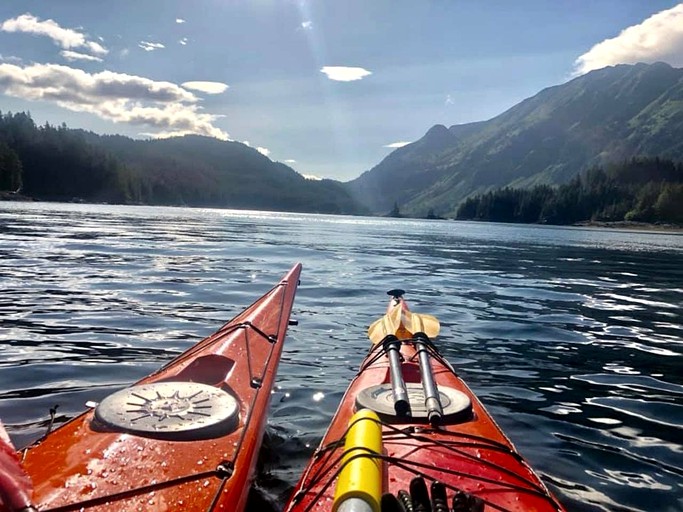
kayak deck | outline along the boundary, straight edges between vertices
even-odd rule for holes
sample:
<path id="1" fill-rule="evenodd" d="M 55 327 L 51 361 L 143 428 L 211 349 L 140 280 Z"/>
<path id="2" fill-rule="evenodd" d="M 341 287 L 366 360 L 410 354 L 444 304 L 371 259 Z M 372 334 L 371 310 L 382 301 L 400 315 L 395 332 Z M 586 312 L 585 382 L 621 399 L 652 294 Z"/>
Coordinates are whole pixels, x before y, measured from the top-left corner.
<path id="1" fill-rule="evenodd" d="M 33 481 L 35 506 L 42 511 L 94 510 L 113 511 L 166 510 L 242 510 L 245 504 L 265 426 L 265 419 L 301 269 L 297 264 L 273 289 L 235 318 L 161 369 L 131 387 L 107 397 L 97 407 L 73 419 L 23 451 L 23 466 Z"/>
<path id="2" fill-rule="evenodd" d="M 391 394 L 391 368 L 385 344 L 378 343 L 373 346 L 344 396 L 327 432 L 286 507 L 287 511 L 332 510 L 337 479 L 343 465 L 344 443 L 352 416 L 358 409 L 369 408 L 377 413 L 381 424 L 382 454 L 366 455 L 382 462 L 382 492 L 397 496 L 400 491 L 409 491 L 411 480 L 416 476 L 424 479 L 426 483 L 439 482 L 445 486 L 449 505 L 457 492 L 476 497 L 483 508 L 465 508 L 461 510 L 534 511 L 560 511 L 564 510 L 521 456 L 474 394 L 431 343 L 427 344 L 432 373 L 440 395 L 444 413 L 440 423 L 434 426 L 428 422 L 415 338 L 400 339 L 400 369 L 410 396 L 411 416 L 402 416 L 392 409 Z"/>

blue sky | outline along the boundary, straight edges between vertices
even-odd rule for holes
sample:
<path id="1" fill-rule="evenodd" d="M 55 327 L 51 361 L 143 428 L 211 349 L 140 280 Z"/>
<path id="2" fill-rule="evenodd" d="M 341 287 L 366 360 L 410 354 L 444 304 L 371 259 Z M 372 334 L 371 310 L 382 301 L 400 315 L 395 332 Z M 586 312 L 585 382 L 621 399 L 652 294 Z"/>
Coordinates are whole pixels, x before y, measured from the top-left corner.
<path id="1" fill-rule="evenodd" d="M 683 3 L 659 0 L 502 0 L 496 1 L 410 0 L 5 0 L 0 5 L 0 111 L 29 111 L 38 124 L 47 122 L 104 133 L 118 133 L 138 138 L 195 133 L 248 143 L 274 160 L 285 162 L 304 175 L 349 180 L 368 170 L 400 144 L 418 139 L 434 124 L 452 125 L 489 119 L 543 89 L 593 69 L 620 63 L 664 61 L 683 68 Z"/>

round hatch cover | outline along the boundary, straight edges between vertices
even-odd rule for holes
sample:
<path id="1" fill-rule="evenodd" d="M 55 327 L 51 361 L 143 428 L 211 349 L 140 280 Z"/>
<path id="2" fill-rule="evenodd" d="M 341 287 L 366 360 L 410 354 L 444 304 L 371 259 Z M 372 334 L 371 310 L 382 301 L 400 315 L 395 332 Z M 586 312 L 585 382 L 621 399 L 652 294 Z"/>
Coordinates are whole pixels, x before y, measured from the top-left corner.
<path id="1" fill-rule="evenodd" d="M 410 416 L 402 417 L 397 415 L 394 406 L 393 392 L 391 384 L 386 383 L 365 388 L 356 397 L 356 408 L 367 408 L 374 411 L 385 420 L 410 422 L 416 420 L 428 420 L 428 413 L 426 408 L 423 388 L 420 383 L 406 383 L 411 413 Z M 470 417 L 472 407 L 470 398 L 464 392 L 445 386 L 438 386 L 440 400 L 443 410 L 443 422 L 458 421 Z"/>
<path id="2" fill-rule="evenodd" d="M 239 406 L 237 400 L 229 393 L 221 389 L 200 383 L 186 382 L 159 382 L 126 388 L 106 397 L 95 409 L 95 418 L 108 427 L 140 435 L 155 437 L 190 439 L 213 437 L 226 434 L 238 426 Z"/>

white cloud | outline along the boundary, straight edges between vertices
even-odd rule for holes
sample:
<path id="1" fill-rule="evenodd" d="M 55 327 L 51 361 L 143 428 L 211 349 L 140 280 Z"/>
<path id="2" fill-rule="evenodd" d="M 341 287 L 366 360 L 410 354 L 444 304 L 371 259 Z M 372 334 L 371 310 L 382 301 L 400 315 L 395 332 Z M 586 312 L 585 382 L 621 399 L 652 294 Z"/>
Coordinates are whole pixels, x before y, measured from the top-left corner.
<path id="1" fill-rule="evenodd" d="M 286 159 L 288 160 L 284 160 L 284 163 L 292 164 L 296 163 L 296 160 L 292 159 Z"/>
<path id="2" fill-rule="evenodd" d="M 106 55 L 108 52 L 108 50 L 98 43 L 94 42 L 86 42 L 85 47 L 87 48 L 93 53 L 100 55 Z"/>
<path id="3" fill-rule="evenodd" d="M 21 63 L 22 59 L 18 57 L 14 56 L 7 56 L 0 54 L 0 61 L 4 62 L 8 62 Z"/>
<path id="4" fill-rule="evenodd" d="M 683 66 L 683 2 L 670 9 L 656 13 L 639 24 L 626 28 L 616 37 L 602 41 L 594 46 L 587 52 L 576 59 L 574 75 L 580 75 L 596 69 L 618 64 L 631 64 L 639 62 L 651 63 L 658 61 L 663 61 L 675 66 Z"/>
<path id="5" fill-rule="evenodd" d="M 175 137 L 180 137 L 188 135 L 196 135 L 195 131 L 187 130 L 175 130 L 177 131 L 170 130 L 172 131 L 150 132 L 142 132 L 138 133 L 139 136 L 148 138 L 153 139 L 165 139 Z M 228 140 L 227 138 L 222 140 Z"/>
<path id="6" fill-rule="evenodd" d="M 0 30 L 7 32 L 16 32 L 27 33 L 47 37 L 51 39 L 62 48 L 66 50 L 70 50 L 74 48 L 79 48 L 86 49 L 92 53 L 99 55 L 105 55 L 109 52 L 100 44 L 92 41 L 88 41 L 84 34 L 76 30 L 61 27 L 58 23 L 51 19 L 43 21 L 29 13 L 27 13 L 14 18 L 5 20 L 0 26 Z"/>
<path id="7" fill-rule="evenodd" d="M 63 58 L 70 62 L 81 60 L 85 61 L 102 62 L 102 59 L 98 57 L 69 50 L 63 50 L 59 53 Z"/>
<path id="8" fill-rule="evenodd" d="M 267 148 L 258 146 L 259 147 L 253 148 L 255 149 L 260 153 L 267 157 L 270 155 L 271 151 Z M 252 147 L 250 141 L 246 140 L 244 140 L 240 142 L 248 147 Z"/>
<path id="9" fill-rule="evenodd" d="M 315 181 L 322 181 L 323 178 L 313 175 L 309 175 L 306 174 L 302 175 L 305 179 Z"/>
<path id="10" fill-rule="evenodd" d="M 197 104 L 199 100 L 194 94 L 173 83 L 152 80 L 147 78 L 108 71 L 91 74 L 79 69 L 53 64 L 34 64 L 24 67 L 3 63 L 0 67 L 0 92 L 11 96 L 30 100 L 51 102 L 69 110 L 90 113 L 112 122 L 148 126 L 158 130 L 157 136 L 164 133 L 185 134 L 191 133 L 219 138 L 224 140 L 228 139 L 228 134 L 213 125 L 219 116 L 202 112 Z"/>
<path id="11" fill-rule="evenodd" d="M 452 105 L 455 103 L 451 95 L 449 93 L 446 97 L 445 101 L 445 105 Z"/>
<path id="12" fill-rule="evenodd" d="M 148 52 L 158 50 L 156 49 L 161 49 L 165 48 L 165 45 L 161 43 L 157 43 L 145 41 L 141 41 L 138 45 L 139 47 Z"/>
<path id="13" fill-rule="evenodd" d="M 186 20 L 181 18 L 176 18 L 176 20 L 175 20 L 177 24 L 182 24 L 186 22 Z"/>
<path id="14" fill-rule="evenodd" d="M 185 36 L 178 41 L 179 44 L 184 46 L 187 45 L 188 41 L 188 40 Z"/>
<path id="15" fill-rule="evenodd" d="M 304 30 L 311 30 L 313 26 L 312 21 L 308 20 L 307 21 L 303 21 L 300 25 L 300 27 Z"/>
<path id="16" fill-rule="evenodd" d="M 400 142 L 396 142 L 388 144 L 382 147 L 391 148 L 400 148 L 412 143 L 409 141 L 398 141 Z"/>
<path id="17" fill-rule="evenodd" d="M 360 67 L 332 66 L 324 66 L 320 71 L 326 74 L 329 79 L 336 81 L 352 81 L 359 80 L 373 73 L 372 72 Z"/>
<path id="18" fill-rule="evenodd" d="M 219 94 L 225 92 L 229 87 L 228 85 L 220 82 L 206 81 L 190 81 L 180 84 L 185 88 L 195 90 L 209 94 Z"/>

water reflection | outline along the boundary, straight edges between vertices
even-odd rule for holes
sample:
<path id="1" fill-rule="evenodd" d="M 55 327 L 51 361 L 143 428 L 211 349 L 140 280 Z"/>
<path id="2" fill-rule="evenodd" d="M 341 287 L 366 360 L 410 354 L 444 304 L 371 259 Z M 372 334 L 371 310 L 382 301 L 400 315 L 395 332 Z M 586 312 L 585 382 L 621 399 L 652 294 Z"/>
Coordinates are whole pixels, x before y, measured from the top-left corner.
<path id="1" fill-rule="evenodd" d="M 99 399 L 148 373 L 235 314 L 266 290 L 295 260 L 305 263 L 295 309 L 300 326 L 291 328 L 273 397 L 259 485 L 261 502 L 277 508 L 296 479 L 319 440 L 368 347 L 366 326 L 383 312 L 386 289 L 405 287 L 414 310 L 436 315 L 442 322 L 441 348 L 520 449 L 571 510 L 683 510 L 682 376 L 680 370 L 683 335 L 683 236 L 539 226 L 518 226 L 167 208 L 34 204 L 0 204 L 0 314 L 1 332 L 0 415 L 19 446 L 43 433 L 49 409 L 59 402 L 57 421 L 62 422 L 82 410 L 86 401 Z"/>

